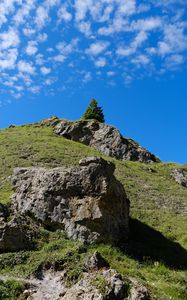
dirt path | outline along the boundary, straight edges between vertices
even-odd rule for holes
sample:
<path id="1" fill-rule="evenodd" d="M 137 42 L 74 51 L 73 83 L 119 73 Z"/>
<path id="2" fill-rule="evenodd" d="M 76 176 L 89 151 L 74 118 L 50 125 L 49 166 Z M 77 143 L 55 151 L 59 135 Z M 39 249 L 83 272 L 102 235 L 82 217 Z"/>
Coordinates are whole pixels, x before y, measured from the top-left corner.
<path id="1" fill-rule="evenodd" d="M 29 286 L 27 290 L 23 291 L 25 295 L 28 295 L 27 300 L 56 300 L 65 293 L 65 287 L 63 286 L 62 279 L 62 274 L 59 272 L 54 272 L 48 271 L 44 273 L 43 274 L 42 279 L 32 278 L 30 279 L 20 278 L 5 276 L 0 275 L 0 280 L 4 281 L 13 279 L 14 280 L 23 282 Z"/>

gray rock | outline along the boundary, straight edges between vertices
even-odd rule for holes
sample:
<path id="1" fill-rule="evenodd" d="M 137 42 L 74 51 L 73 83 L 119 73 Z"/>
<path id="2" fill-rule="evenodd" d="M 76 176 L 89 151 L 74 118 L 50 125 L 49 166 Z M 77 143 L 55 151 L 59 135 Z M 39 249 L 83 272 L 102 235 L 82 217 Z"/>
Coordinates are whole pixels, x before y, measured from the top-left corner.
<path id="1" fill-rule="evenodd" d="M 66 167 L 52 169 L 36 168 L 16 168 L 13 173 L 12 180 L 15 192 L 12 198 L 14 210 L 22 214 L 32 216 L 37 220 L 47 226 L 64 229 L 68 237 L 85 242 L 91 243 L 97 241 L 105 241 L 115 243 L 122 242 L 128 237 L 128 227 L 129 203 L 123 187 L 121 183 L 117 181 L 113 174 L 115 168 L 114 164 L 97 157 L 92 157 L 80 161 L 80 167 L 64 168 Z"/>
<path id="2" fill-rule="evenodd" d="M 32 243 L 32 235 L 31 230 L 28 229 L 28 224 L 26 224 L 26 220 L 20 217 L 15 216 L 11 221 L 7 222 L 1 223 L 0 228 L 0 252 L 15 251 L 32 248 L 33 244 Z"/>
<path id="3" fill-rule="evenodd" d="M 94 120 L 89 121 L 85 120 L 86 121 L 78 121 L 74 122 L 66 121 L 62 121 L 57 125 L 55 129 L 55 133 L 68 139 L 79 142 L 92 147 L 100 151 L 109 156 L 114 157 L 121 160 L 128 160 L 144 162 L 149 163 L 154 162 L 158 162 L 159 160 L 156 156 L 152 154 L 135 142 L 133 140 L 124 138 L 116 128 L 99 122 Z"/>
<path id="4" fill-rule="evenodd" d="M 89 270 L 98 270 L 102 268 L 109 268 L 109 264 L 108 263 L 97 250 L 91 257 L 89 257 L 85 264 L 85 267 Z"/>
<path id="5" fill-rule="evenodd" d="M 146 287 L 145 286 L 141 286 L 142 285 L 138 286 L 133 286 L 130 291 L 130 295 L 128 299 L 131 300 L 149 300 L 150 298 L 149 293 Z"/>
<path id="6" fill-rule="evenodd" d="M 85 273 L 80 281 L 72 286 L 71 288 L 67 289 L 66 294 L 60 299 L 65 300 L 70 300 L 68 299 L 75 300 L 79 299 L 82 300 L 124 300 L 126 295 L 126 291 L 125 284 L 122 279 L 120 274 L 116 273 L 116 271 L 110 269 L 106 271 L 99 271 L 91 273 Z"/>
<path id="7" fill-rule="evenodd" d="M 171 174 L 171 175 L 175 180 L 177 183 L 185 187 L 187 187 L 187 169 L 181 168 L 179 169 L 174 169 Z"/>

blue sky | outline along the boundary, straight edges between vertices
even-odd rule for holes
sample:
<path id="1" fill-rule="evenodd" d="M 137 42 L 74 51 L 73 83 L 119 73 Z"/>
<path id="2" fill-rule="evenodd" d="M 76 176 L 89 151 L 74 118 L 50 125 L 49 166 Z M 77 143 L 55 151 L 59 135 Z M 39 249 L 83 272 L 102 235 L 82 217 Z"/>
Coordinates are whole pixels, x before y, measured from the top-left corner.
<path id="1" fill-rule="evenodd" d="M 6 127 L 11 124 L 20 124 L 37 121 L 55 114 L 68 119 L 78 119 L 83 113 L 92 97 L 96 98 L 104 110 L 106 122 L 117 126 L 124 135 L 134 139 L 165 161 L 187 162 L 186 154 L 187 140 L 186 129 L 187 93 L 187 70 L 186 65 L 187 43 L 187 19 L 186 0 L 143 1 L 127 0 L 45 0 L 41 1 L 29 0 L 0 0 L 0 128 Z"/>

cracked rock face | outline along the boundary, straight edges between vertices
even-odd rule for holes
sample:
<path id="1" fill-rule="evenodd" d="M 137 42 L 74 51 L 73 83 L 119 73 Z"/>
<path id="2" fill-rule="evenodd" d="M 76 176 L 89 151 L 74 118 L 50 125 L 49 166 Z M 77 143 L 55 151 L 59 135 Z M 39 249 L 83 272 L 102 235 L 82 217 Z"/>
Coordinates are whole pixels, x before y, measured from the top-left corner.
<path id="1" fill-rule="evenodd" d="M 115 243 L 122 242 L 128 237 L 128 225 L 129 203 L 123 187 L 121 183 L 117 181 L 113 174 L 115 169 L 114 164 L 97 157 L 92 157 L 81 160 L 78 167 L 66 168 L 64 167 L 52 169 L 36 168 L 16 168 L 13 173 L 12 180 L 15 192 L 12 198 L 14 210 L 22 214 L 31 216 L 46 226 L 64 229 L 68 237 L 77 240 L 90 243 L 98 241 L 105 241 Z"/>
<path id="2" fill-rule="evenodd" d="M 138 161 L 148 163 L 155 162 L 159 162 L 159 160 L 156 156 L 152 154 L 135 142 L 133 140 L 124 138 L 116 128 L 99 122 L 94 120 L 89 121 L 85 120 L 83 121 L 72 122 L 68 121 L 62 121 L 57 125 L 55 129 L 55 133 L 68 139 L 79 142 L 92 147 L 100 151 L 109 156 L 114 157 L 121 160 L 127 160 Z"/>

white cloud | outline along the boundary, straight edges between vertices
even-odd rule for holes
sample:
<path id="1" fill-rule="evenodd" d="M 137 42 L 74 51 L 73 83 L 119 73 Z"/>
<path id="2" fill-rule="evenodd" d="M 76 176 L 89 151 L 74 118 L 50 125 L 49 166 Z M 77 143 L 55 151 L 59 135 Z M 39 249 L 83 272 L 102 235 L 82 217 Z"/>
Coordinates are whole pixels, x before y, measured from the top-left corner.
<path id="1" fill-rule="evenodd" d="M 79 0 L 75 0 L 75 2 L 74 7 L 75 5 L 76 19 L 77 21 L 81 21 L 84 20 L 84 19 L 86 15 L 89 10 L 90 6 L 91 8 L 93 4 L 93 1 L 91 0 L 83 0 L 85 1 Z"/>
<path id="2" fill-rule="evenodd" d="M 163 41 L 159 41 L 158 44 L 158 52 L 159 54 L 164 56 L 164 55 L 172 53 L 175 53 L 187 50 L 187 37 L 184 33 L 184 28 L 182 28 L 176 25 L 168 25 L 164 27 L 164 37 Z"/>
<path id="3" fill-rule="evenodd" d="M 56 74 L 62 71 L 65 79 L 68 84 L 80 76 L 83 83 L 89 82 L 95 76 L 101 78 L 106 75 L 110 83 L 114 81 L 112 77 L 117 76 L 129 83 L 136 74 L 160 74 L 164 72 L 177 70 L 186 64 L 187 40 L 186 0 L 155 0 L 147 1 L 125 0 L 45 0 L 40 1 L 32 0 L 0 0 L 0 65 L 1 75 L 0 80 L 1 84 L 19 93 L 25 90 L 33 92 L 41 90 L 36 88 L 41 79 L 41 87 L 45 85 L 52 89 L 53 80 L 52 71 Z M 23 90 L 16 90 L 16 86 L 22 86 Z M 13 76 L 18 79 L 14 86 Z M 142 73 L 135 69 L 143 69 Z M 88 69 L 84 72 L 85 64 Z"/>
<path id="4" fill-rule="evenodd" d="M 184 64 L 185 60 L 184 56 L 179 54 L 175 54 L 170 56 L 166 59 L 165 65 L 167 68 L 168 70 L 168 68 L 172 70 L 174 70 L 178 68 L 183 64 Z"/>
<path id="5" fill-rule="evenodd" d="M 38 28 L 41 29 L 45 26 L 46 22 L 50 21 L 49 20 L 48 11 L 45 7 L 41 6 L 39 6 L 36 11 L 36 13 L 35 22 Z"/>
<path id="6" fill-rule="evenodd" d="M 91 72 L 88 72 L 84 73 L 84 75 L 82 79 L 82 82 L 85 83 L 86 83 L 92 80 L 92 77 Z"/>
<path id="7" fill-rule="evenodd" d="M 115 76 L 115 72 L 113 71 L 108 71 L 107 74 L 108 77 L 112 77 Z"/>
<path id="8" fill-rule="evenodd" d="M 31 56 L 36 54 L 37 50 L 38 52 L 37 43 L 34 41 L 29 41 L 25 51 L 27 55 Z"/>
<path id="9" fill-rule="evenodd" d="M 159 17 L 152 17 L 145 19 L 141 19 L 137 21 L 133 22 L 131 26 L 133 30 L 144 31 L 151 31 L 162 27 L 163 26 L 163 22 L 161 18 Z"/>
<path id="10" fill-rule="evenodd" d="M 20 0 L 19 3 L 21 5 L 20 9 L 17 10 L 16 14 L 15 14 L 13 19 L 14 23 L 18 26 L 21 24 L 25 23 L 25 19 L 28 17 L 29 17 L 31 11 L 35 9 L 35 4 L 36 0 L 25 0 L 24 5 L 23 2 Z"/>
<path id="11" fill-rule="evenodd" d="M 38 94 L 40 91 L 41 87 L 39 86 L 32 86 L 27 89 L 34 94 Z"/>
<path id="12" fill-rule="evenodd" d="M 106 50 L 109 46 L 109 42 L 103 41 L 98 41 L 96 42 L 91 44 L 89 48 L 86 51 L 87 54 L 92 56 L 96 56 L 100 54 Z"/>
<path id="13" fill-rule="evenodd" d="M 40 70 L 43 75 L 47 75 L 51 72 L 51 68 L 43 67 L 41 67 Z"/>
<path id="14" fill-rule="evenodd" d="M 106 66 L 106 62 L 107 63 L 105 58 L 100 58 L 95 61 L 95 66 L 98 67 L 102 67 Z"/>
<path id="15" fill-rule="evenodd" d="M 77 23 L 79 24 L 77 25 L 80 32 L 84 34 L 84 35 L 88 37 L 92 34 L 91 27 L 91 23 L 89 22 L 79 22 L 81 23 Z"/>
<path id="16" fill-rule="evenodd" d="M 0 34 L 0 50 L 9 49 L 7 48 L 13 47 L 17 47 L 19 45 L 20 41 L 18 32 L 13 28 L 9 28 L 9 30 Z"/>
<path id="17" fill-rule="evenodd" d="M 27 73 L 31 75 L 34 75 L 35 73 L 35 68 L 32 63 L 27 62 L 23 60 L 20 60 L 17 65 L 18 67 L 19 72 L 23 73 Z"/>
<path id="18" fill-rule="evenodd" d="M 41 65 L 40 66 L 44 64 L 45 62 L 44 56 L 41 54 L 37 54 L 36 57 L 35 61 L 37 65 Z"/>
<path id="19" fill-rule="evenodd" d="M 25 36 L 30 37 L 35 34 L 35 29 L 26 27 L 27 28 L 23 28 L 23 32 Z"/>
<path id="20" fill-rule="evenodd" d="M 123 56 L 128 56 L 133 54 L 136 53 L 137 49 L 146 41 L 148 37 L 146 33 L 144 31 L 140 31 L 136 36 L 132 42 L 129 47 L 119 47 L 116 52 L 118 54 L 116 55 Z"/>
<path id="21" fill-rule="evenodd" d="M 54 56 L 53 59 L 55 62 L 64 62 L 66 58 L 67 57 L 61 54 L 58 55 Z"/>
<path id="22" fill-rule="evenodd" d="M 45 33 L 39 33 L 37 37 L 37 41 L 40 43 L 47 41 L 48 37 L 49 36 Z"/>
<path id="23" fill-rule="evenodd" d="M 69 43 L 63 42 L 58 43 L 56 46 L 56 47 L 59 51 L 60 53 L 64 55 L 68 55 L 74 51 L 75 51 L 76 48 L 79 41 L 76 37 L 75 39 L 71 40 Z"/>
<path id="24" fill-rule="evenodd" d="M 149 57 L 143 54 L 142 54 L 140 55 L 139 55 L 131 60 L 132 63 L 139 67 L 142 65 L 146 65 L 150 64 L 150 60 Z"/>
<path id="25" fill-rule="evenodd" d="M 58 11 L 58 21 L 61 22 L 61 21 L 70 22 L 72 19 L 72 14 L 68 11 L 67 6 L 63 5 L 63 7 L 62 5 Z"/>
<path id="26" fill-rule="evenodd" d="M 16 61 L 18 56 L 18 50 L 13 48 L 14 49 L 9 49 L 8 51 L 4 52 L 0 52 L 0 69 L 11 69 L 15 68 Z"/>

